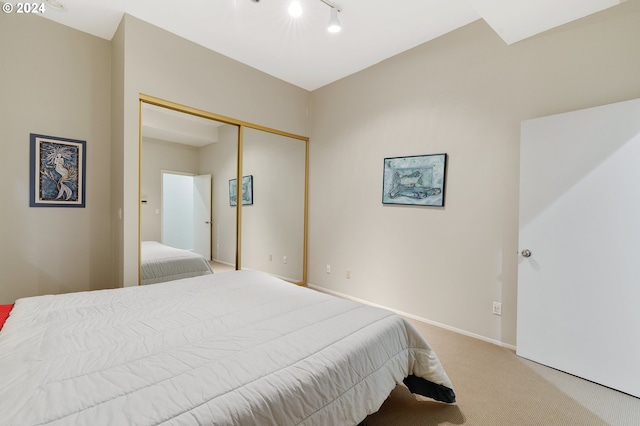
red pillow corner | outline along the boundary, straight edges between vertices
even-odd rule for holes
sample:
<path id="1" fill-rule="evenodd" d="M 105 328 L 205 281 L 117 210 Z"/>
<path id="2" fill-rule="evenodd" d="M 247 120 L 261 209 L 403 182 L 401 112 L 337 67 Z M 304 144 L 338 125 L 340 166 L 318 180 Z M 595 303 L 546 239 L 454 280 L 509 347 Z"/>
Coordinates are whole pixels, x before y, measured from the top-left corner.
<path id="1" fill-rule="evenodd" d="M 8 305 L 0 305 L 0 330 L 1 330 L 13 307 L 13 303 Z"/>

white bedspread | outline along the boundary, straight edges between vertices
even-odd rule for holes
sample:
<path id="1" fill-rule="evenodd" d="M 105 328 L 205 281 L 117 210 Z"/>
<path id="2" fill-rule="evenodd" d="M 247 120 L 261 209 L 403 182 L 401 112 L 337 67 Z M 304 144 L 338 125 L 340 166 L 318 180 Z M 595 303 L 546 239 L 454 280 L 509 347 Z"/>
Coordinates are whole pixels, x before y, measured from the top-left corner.
<path id="1" fill-rule="evenodd" d="M 141 244 L 141 284 L 151 284 L 209 274 L 213 273 L 210 265 L 207 259 L 196 253 L 168 246 L 155 241 L 143 241 Z"/>
<path id="2" fill-rule="evenodd" d="M 147 286 L 18 299 L 0 335 L 0 424 L 25 426 L 39 424 L 71 425 L 298 425 L 354 425 L 378 409 L 394 387 L 410 374 L 422 377 L 448 391 L 452 386 L 433 350 L 404 319 L 392 313 L 297 286 L 255 271 L 233 271 Z"/>

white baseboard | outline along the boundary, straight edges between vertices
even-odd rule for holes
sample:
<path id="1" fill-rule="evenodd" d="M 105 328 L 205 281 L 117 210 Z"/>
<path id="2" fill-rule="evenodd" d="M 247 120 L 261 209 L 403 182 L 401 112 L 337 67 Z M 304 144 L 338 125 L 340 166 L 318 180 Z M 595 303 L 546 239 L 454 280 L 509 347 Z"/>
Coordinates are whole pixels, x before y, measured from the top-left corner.
<path id="1" fill-rule="evenodd" d="M 474 338 L 506 348 L 515 351 L 517 346 L 512 345 L 490 338 L 453 327 L 411 314 L 384 306 L 337 292 L 315 285 L 307 283 L 307 286 L 315 290 L 368 305 L 388 310 L 402 316 L 418 321 L 454 332 L 463 335 Z"/>

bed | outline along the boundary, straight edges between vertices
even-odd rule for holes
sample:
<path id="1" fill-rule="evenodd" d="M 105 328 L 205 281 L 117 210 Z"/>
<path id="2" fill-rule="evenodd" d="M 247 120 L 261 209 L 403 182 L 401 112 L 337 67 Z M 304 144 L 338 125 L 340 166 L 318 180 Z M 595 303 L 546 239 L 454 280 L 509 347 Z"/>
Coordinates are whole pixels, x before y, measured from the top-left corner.
<path id="1" fill-rule="evenodd" d="M 235 271 L 196 277 L 154 285 L 17 299 L 0 335 L 0 423 L 20 425 L 278 425 L 357 425 L 369 414 L 377 411 L 396 385 L 405 381 L 410 390 L 443 402 L 456 402 L 452 385 L 434 351 L 409 323 L 394 313 L 297 286 L 257 271 Z"/>
<path id="2" fill-rule="evenodd" d="M 143 241 L 141 244 L 141 284 L 146 285 L 209 274 L 213 273 L 210 265 L 207 259 L 197 253 L 168 246 L 155 241 Z"/>

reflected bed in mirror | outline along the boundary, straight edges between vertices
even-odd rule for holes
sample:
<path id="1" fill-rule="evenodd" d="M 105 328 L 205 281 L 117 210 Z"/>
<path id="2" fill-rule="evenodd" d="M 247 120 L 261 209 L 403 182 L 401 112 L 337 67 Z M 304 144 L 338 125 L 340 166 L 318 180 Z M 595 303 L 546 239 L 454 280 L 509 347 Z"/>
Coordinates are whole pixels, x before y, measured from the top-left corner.
<path id="1" fill-rule="evenodd" d="M 216 201 L 217 194 L 227 194 L 228 177 L 236 177 L 239 127 L 211 119 L 143 102 L 141 110 L 140 241 L 156 241 L 170 247 L 189 251 L 200 255 L 209 261 L 215 270 L 236 270 L 236 211 L 226 203 L 222 205 Z M 142 259 L 143 253 L 141 245 L 141 284 L 145 282 Z"/>
<path id="2" fill-rule="evenodd" d="M 187 250 L 179 249 L 165 245 L 155 241 L 141 241 L 141 277 L 140 284 L 145 285 L 210 274 L 213 273 L 209 260 L 199 254 Z"/>

